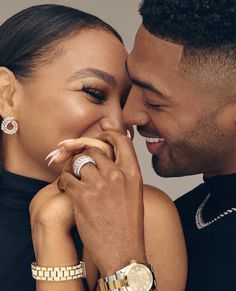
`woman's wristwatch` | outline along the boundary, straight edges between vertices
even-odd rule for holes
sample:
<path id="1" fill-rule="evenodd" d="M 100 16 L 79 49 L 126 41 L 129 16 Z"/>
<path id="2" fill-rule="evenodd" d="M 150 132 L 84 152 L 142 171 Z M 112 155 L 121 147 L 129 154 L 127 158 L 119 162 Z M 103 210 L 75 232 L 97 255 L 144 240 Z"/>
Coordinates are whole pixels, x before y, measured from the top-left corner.
<path id="1" fill-rule="evenodd" d="M 116 290 L 123 291 L 127 290 L 134 291 L 147 291 L 155 289 L 157 285 L 156 282 L 152 266 L 150 264 L 138 263 L 136 261 L 132 260 L 129 265 L 118 271 L 113 275 L 107 276 L 98 280 L 98 283 L 101 291 L 111 291 Z"/>

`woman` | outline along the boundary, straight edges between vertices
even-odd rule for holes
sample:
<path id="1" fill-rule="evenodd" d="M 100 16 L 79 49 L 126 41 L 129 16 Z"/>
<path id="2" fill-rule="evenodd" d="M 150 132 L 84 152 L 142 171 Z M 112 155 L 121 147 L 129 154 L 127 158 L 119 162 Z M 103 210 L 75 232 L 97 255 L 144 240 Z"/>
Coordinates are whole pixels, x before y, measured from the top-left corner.
<path id="1" fill-rule="evenodd" d="M 57 5 L 42 5 L 29 8 L 20 12 L 6 21 L 0 28 L 0 111 L 2 119 L 2 156 L 0 212 L 1 217 L 0 224 L 1 249 L 0 260 L 0 280 L 1 290 L 35 290 L 35 283 L 31 276 L 30 264 L 34 261 L 40 266 L 69 266 L 77 264 L 82 258 L 82 244 L 75 228 L 70 232 L 75 223 L 73 208 L 69 195 L 61 194 L 56 183 L 64 163 L 81 149 L 81 143 L 75 140 L 79 137 L 96 137 L 99 133 L 111 130 L 126 134 L 126 129 L 122 121 L 122 109 L 130 87 L 130 83 L 125 68 L 126 53 L 119 35 L 108 25 L 96 17 L 74 9 Z M 148 261 L 157 271 L 159 290 L 183 290 L 186 273 L 186 257 L 182 232 L 176 211 L 171 202 L 162 192 L 151 187 L 144 187 L 144 209 L 145 242 Z M 37 280 L 37 290 L 83 290 L 82 280 L 78 279 L 57 283 Z M 87 272 L 87 280 L 90 289 L 95 289 L 100 269 L 94 262 L 85 243 L 84 256 Z M 59 145 L 60 153 L 64 151 L 65 155 L 61 160 L 58 151 L 52 154 L 54 160 L 48 168 L 48 161 L 44 159 L 61 141 L 68 139 L 76 139 Z M 33 197 L 30 209 L 31 216 L 29 219 L 28 208 Z M 70 160 L 65 166 L 71 171 Z M 158 219 L 152 222 L 154 212 Z M 33 241 L 32 245 L 31 226 Z"/>

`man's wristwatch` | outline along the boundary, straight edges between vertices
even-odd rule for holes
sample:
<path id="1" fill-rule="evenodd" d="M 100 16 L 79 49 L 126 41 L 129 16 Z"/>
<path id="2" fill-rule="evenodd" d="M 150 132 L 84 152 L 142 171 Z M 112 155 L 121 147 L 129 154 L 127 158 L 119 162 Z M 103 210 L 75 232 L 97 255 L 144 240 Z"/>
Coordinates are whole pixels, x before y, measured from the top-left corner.
<path id="1" fill-rule="evenodd" d="M 132 260 L 130 264 L 122 269 L 118 271 L 113 275 L 107 276 L 98 280 L 98 283 L 101 291 L 106 291 L 119 290 L 123 291 L 127 290 L 132 291 L 147 291 L 155 289 L 157 284 L 155 278 L 152 266 L 148 264 L 140 263 L 135 262 L 137 261 Z"/>

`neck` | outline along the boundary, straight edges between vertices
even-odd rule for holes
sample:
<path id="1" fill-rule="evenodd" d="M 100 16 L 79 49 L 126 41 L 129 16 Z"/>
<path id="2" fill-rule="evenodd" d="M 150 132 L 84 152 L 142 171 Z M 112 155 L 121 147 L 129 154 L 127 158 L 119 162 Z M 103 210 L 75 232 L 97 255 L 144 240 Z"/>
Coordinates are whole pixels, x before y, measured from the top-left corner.
<path id="1" fill-rule="evenodd" d="M 38 155 L 35 159 L 35 157 L 29 155 L 27 151 L 27 154 L 24 149 L 20 147 L 13 147 L 13 143 L 10 143 L 4 146 L 3 153 L 3 158 L 4 156 L 3 163 L 4 169 L 10 172 L 20 175 L 41 180 L 45 181 L 50 183 L 54 181 L 59 177 L 60 169 L 56 168 L 52 166 L 48 167 L 47 165 L 47 161 L 44 160 L 44 155 Z"/>
<path id="2" fill-rule="evenodd" d="M 231 166 L 226 168 L 226 169 L 217 170 L 215 171 L 202 173 L 204 174 L 202 175 L 206 178 L 208 178 L 216 176 L 224 176 L 236 173 L 236 162 L 235 164 Z"/>

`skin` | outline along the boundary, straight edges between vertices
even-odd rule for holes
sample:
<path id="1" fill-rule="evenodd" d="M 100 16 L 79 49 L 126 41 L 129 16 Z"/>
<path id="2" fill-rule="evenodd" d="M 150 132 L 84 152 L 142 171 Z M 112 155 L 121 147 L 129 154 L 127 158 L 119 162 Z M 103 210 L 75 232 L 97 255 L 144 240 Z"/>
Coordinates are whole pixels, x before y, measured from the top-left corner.
<path id="1" fill-rule="evenodd" d="M 93 137 L 101 131 L 110 129 L 125 132 L 120 104 L 126 98 L 130 85 L 124 66 L 124 62 L 127 54 L 123 47 L 116 38 L 109 33 L 98 30 L 84 30 L 75 37 L 63 41 L 61 55 L 48 65 L 38 66 L 36 71 L 30 80 L 19 81 L 6 68 L 1 68 L 1 78 L 5 83 L 5 98 L 2 102 L 2 116 L 13 115 L 20 125 L 20 129 L 17 135 L 9 136 L 3 135 L 5 166 L 7 170 L 23 175 L 27 175 L 50 182 L 54 181 L 59 175 L 61 169 L 54 167 L 48 168 L 45 158 L 50 151 L 61 141 L 65 139 L 85 136 Z M 91 73 L 82 71 L 87 68 L 93 68 L 102 70 L 114 77 L 116 85 L 105 82 Z M 106 96 L 107 100 L 103 102 L 82 90 L 85 85 Z M 7 92 L 11 89 L 11 98 Z M 7 87 L 10 82 L 11 88 Z M 45 141 L 42 147 L 42 140 Z"/>
<path id="2" fill-rule="evenodd" d="M 127 124 L 136 124 L 140 133 L 144 136 L 165 138 L 165 142 L 153 156 L 153 165 L 156 172 L 160 175 L 168 177 L 202 173 L 206 176 L 229 174 L 235 172 L 236 126 L 236 110 L 234 86 L 229 90 L 231 97 L 226 95 L 220 95 L 222 88 L 211 90 L 200 83 L 198 85 L 181 70 L 181 61 L 183 50 L 183 46 L 168 42 L 152 35 L 141 26 L 137 34 L 135 45 L 133 50 L 128 58 L 127 66 L 133 85 L 124 109 L 124 118 Z M 122 233 L 120 237 L 120 244 L 115 240 L 116 249 L 109 252 L 114 243 L 106 242 L 106 250 L 110 256 L 106 257 L 106 252 L 98 258 L 96 262 L 103 274 L 111 274 L 128 261 L 130 251 L 134 258 L 142 253 L 144 258 L 149 252 L 143 249 L 143 243 L 141 239 L 136 239 L 136 249 L 140 248 L 140 252 L 133 253 L 132 244 L 127 244 L 124 252 L 122 237 L 132 241 L 131 230 L 135 230 L 137 234 L 143 231 L 142 226 L 122 224 Z M 103 167 L 100 171 L 102 175 L 102 186 L 100 190 L 94 186 L 87 196 L 88 200 L 93 192 L 93 203 L 98 206 L 99 200 L 94 193 L 100 193 L 105 201 L 109 199 L 109 193 L 116 193 L 113 185 L 120 187 L 126 183 L 125 174 L 120 179 L 125 167 L 125 160 L 120 164 L 120 158 L 118 163 L 116 163 L 117 179 L 113 179 L 114 184 L 109 184 L 109 180 L 103 177 L 111 178 Z M 76 189 L 83 187 L 73 176 L 67 173 L 62 173 L 60 180 L 60 185 L 75 201 L 74 205 L 79 206 L 82 199 L 84 203 L 86 197 L 76 196 Z M 99 137 L 105 141 L 109 141 L 117 150 L 122 155 L 124 148 L 128 149 L 131 145 L 114 134 Z M 122 194 L 126 193 L 119 202 L 123 200 L 122 209 L 129 209 L 128 206 L 135 201 L 124 187 Z M 114 210 L 109 217 L 112 221 L 113 229 L 121 225 L 120 217 Z M 105 161 L 97 152 L 90 151 L 87 153 L 104 165 Z M 95 216 L 97 221 L 106 221 L 106 211 Z M 134 176 L 129 178 L 129 184 L 137 185 L 137 171 Z M 127 221 L 132 221 L 132 211 L 122 213 Z M 105 224 L 101 223 L 103 227 L 103 233 L 112 234 L 111 230 Z M 83 176 L 89 181 L 89 168 L 85 166 Z M 98 174 L 96 168 L 91 166 L 91 171 Z M 142 207 L 137 214 L 142 216 Z M 105 191 L 101 193 L 101 189 L 113 189 Z M 95 246 L 93 245 L 90 252 L 93 253 Z M 143 194 L 137 191 L 138 198 Z M 79 230 L 83 233 L 83 224 Z M 95 221 L 95 217 L 89 222 Z"/>
<path id="3" fill-rule="evenodd" d="M 136 35 L 135 45 L 128 59 L 127 64 L 128 71 L 133 83 L 124 111 L 124 118 L 127 123 L 135 125 L 142 136 L 159 137 L 165 138 L 165 142 L 159 150 L 153 154 L 152 161 L 154 169 L 159 176 L 170 177 L 202 173 L 206 176 L 230 174 L 236 171 L 236 102 L 234 97 L 236 93 L 233 83 L 222 95 L 222 83 L 218 89 L 209 82 L 208 86 L 202 81 L 195 83 L 192 77 L 183 73 L 181 59 L 183 51 L 183 46 L 163 40 L 149 33 L 142 25 Z M 148 82 L 148 86 L 143 85 Z M 191 67 L 190 71 L 195 69 Z"/>
<path id="4" fill-rule="evenodd" d="M 124 65 L 127 53 L 122 45 L 112 34 L 99 29 L 83 30 L 74 37 L 63 40 L 57 49 L 61 50 L 60 56 L 46 65 L 38 65 L 34 75 L 29 79 L 22 80 L 18 79 L 6 68 L 0 67 L 0 103 L 1 117 L 14 116 L 19 124 L 19 131 L 14 136 L 2 135 L 2 146 L 4 155 L 4 167 L 9 171 L 23 175 L 51 182 L 58 178 L 61 171 L 62 166 L 53 165 L 49 168 L 45 157 L 59 142 L 65 139 L 85 136 L 92 137 L 103 131 L 111 129 L 126 132 L 122 118 L 121 104 L 126 99 L 130 84 Z M 48 199 L 46 205 L 54 209 L 54 212 L 43 205 L 40 211 L 44 213 L 43 218 L 41 214 L 36 217 L 35 212 L 31 212 L 32 231 L 36 257 L 39 263 L 43 265 L 72 265 L 77 263 L 77 257 L 72 240 L 68 233 L 73 223 L 67 223 L 75 219 L 68 219 L 73 212 L 70 200 L 65 196 L 59 197 L 60 192 L 55 184 L 50 186 L 37 196 L 37 210 L 41 206 L 45 194 Z M 114 83 L 103 80 L 90 72 L 84 72 L 87 67 L 101 70 L 113 77 Z M 87 93 L 82 89 L 85 84 L 98 91 L 101 96 L 105 95 L 107 99 L 102 101 Z M 53 214 L 58 223 L 54 229 L 50 224 L 43 228 L 45 215 L 49 222 Z M 72 283 L 68 282 L 66 286 L 71 290 L 77 290 L 81 287 L 80 280 Z M 58 288 L 51 284 L 45 286 L 44 282 L 40 282 L 36 285 L 39 291 L 43 288 Z M 62 232 L 60 221 L 67 222 Z M 58 287 L 65 291 L 65 283 Z M 66 244 L 61 244 L 62 240 Z"/>
<path id="5" fill-rule="evenodd" d="M 78 263 L 74 245 L 70 235 L 70 229 L 75 222 L 85 246 L 84 255 L 88 271 L 88 279 L 91 289 L 95 289 L 98 276 L 108 275 L 129 264 L 131 259 L 152 264 L 157 272 L 159 290 L 184 290 L 186 275 L 186 255 L 183 235 L 177 211 L 168 197 L 159 190 L 151 187 L 144 187 L 138 163 L 131 140 L 126 135 L 126 127 L 122 118 L 121 104 L 126 98 L 130 85 L 125 66 L 127 54 L 122 45 L 110 33 L 95 29 L 81 31 L 77 36 L 63 40 L 61 55 L 49 64 L 39 65 L 30 80 L 20 81 L 6 68 L 0 68 L 1 116 L 14 116 L 20 126 L 19 132 L 12 136 L 3 135 L 4 165 L 7 170 L 23 175 L 45 180 L 53 183 L 41 190 L 31 202 L 30 211 L 33 243 L 38 264 L 46 266 L 52 265 L 63 266 Z M 58 143 L 69 138 L 73 144 L 78 142 L 77 137 L 97 137 L 102 141 L 110 144 L 114 149 L 115 156 L 113 160 L 107 157 L 102 151 L 90 146 L 82 151 L 90 155 L 97 163 L 96 167 L 90 164 L 84 166 L 81 172 L 82 182 L 71 174 L 71 163 L 70 158 L 84 147 L 77 144 L 76 151 L 69 148 L 70 142 L 57 146 L 61 151 L 70 153 L 64 161 L 56 160 L 48 167 L 48 161 L 44 160 L 47 154 L 56 148 Z M 68 81 L 78 70 L 93 67 L 111 74 L 117 83 L 109 84 L 93 76 L 86 77 L 86 83 L 107 95 L 107 101 L 98 104 L 96 99 L 82 90 L 85 79 Z M 80 279 L 58 284 L 37 281 L 37 291 L 58 290 L 82 290 Z"/>
<path id="6" fill-rule="evenodd" d="M 81 169 L 81 181 L 70 174 L 70 166 L 62 174 L 58 182 L 59 188 L 71 197 L 75 215 L 76 224 L 80 232 L 80 236 L 86 246 L 85 257 L 90 257 L 86 267 L 93 269 L 93 261 L 102 277 L 111 274 L 129 264 L 130 260 L 135 259 L 140 262 L 150 262 L 156 272 L 159 290 L 184 290 L 186 275 L 186 254 L 182 230 L 176 209 L 170 199 L 158 189 L 150 186 L 143 186 L 139 168 L 132 143 L 129 138 L 117 132 L 104 132 L 97 137 L 112 145 L 115 153 L 115 161 L 110 160 L 102 151 L 94 148 L 87 149 L 84 153 L 90 156 L 96 161 L 97 165 L 88 164 Z M 63 163 L 63 156 L 68 157 L 69 153 L 73 154 L 75 147 L 79 148 L 84 143 L 77 140 L 65 144 L 61 150 L 62 155 L 54 160 L 55 163 Z M 88 277 L 92 290 L 96 286 L 94 278 Z"/>

